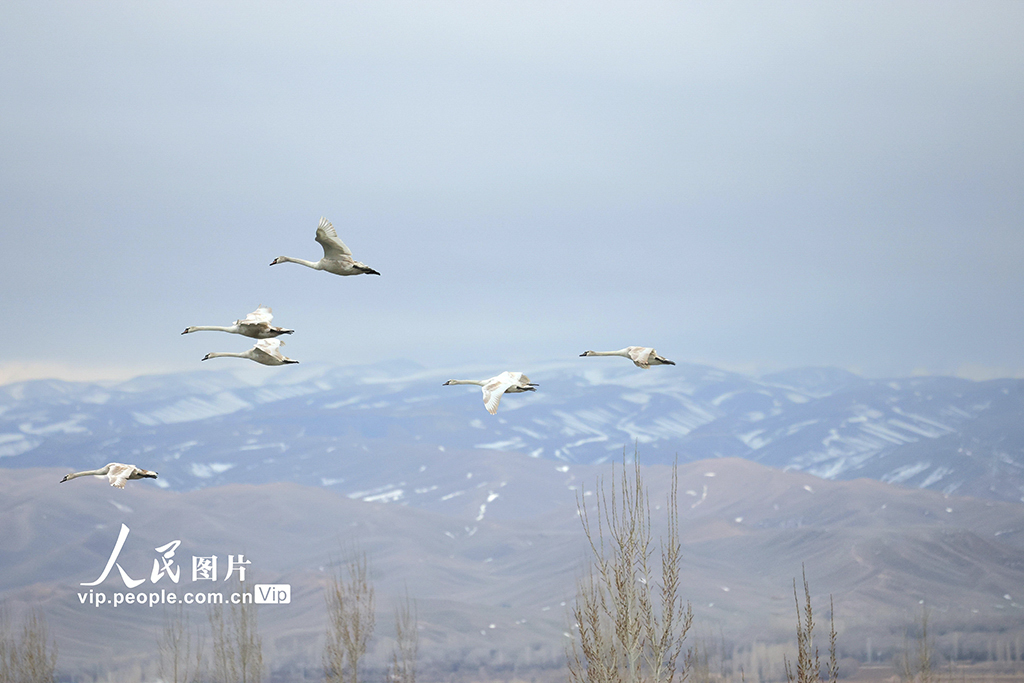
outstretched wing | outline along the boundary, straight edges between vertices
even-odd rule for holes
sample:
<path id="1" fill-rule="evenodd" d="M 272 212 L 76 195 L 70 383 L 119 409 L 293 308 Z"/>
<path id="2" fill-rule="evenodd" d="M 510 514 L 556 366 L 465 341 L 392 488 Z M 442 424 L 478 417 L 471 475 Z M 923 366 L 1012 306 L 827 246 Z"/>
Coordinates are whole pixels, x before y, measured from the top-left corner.
<path id="1" fill-rule="evenodd" d="M 651 348 L 641 347 L 630 347 L 629 352 L 629 356 L 637 366 L 645 369 L 649 369 L 649 360 L 651 355 L 655 350 Z"/>
<path id="2" fill-rule="evenodd" d="M 257 325 L 264 323 L 269 324 L 273 318 L 272 309 L 261 305 L 253 312 L 249 314 L 243 319 L 239 321 L 236 321 L 236 324 Z"/>
<path id="3" fill-rule="evenodd" d="M 496 414 L 502 396 L 508 389 L 516 384 L 516 381 L 512 374 L 506 371 L 495 377 L 490 379 L 482 387 L 484 404 L 489 413 Z"/>
<path id="4" fill-rule="evenodd" d="M 280 361 L 286 360 L 279 349 L 285 343 L 277 338 L 270 338 L 268 339 L 261 339 L 255 343 L 254 350 L 257 354 L 261 353 Z"/>
<path id="5" fill-rule="evenodd" d="M 123 489 L 129 477 L 135 468 L 135 466 L 116 463 L 112 463 L 108 468 L 107 476 L 111 486 Z"/>
<path id="6" fill-rule="evenodd" d="M 325 217 L 321 217 L 319 225 L 317 229 L 315 240 L 323 247 L 325 258 L 332 259 L 341 259 L 352 260 L 352 254 L 348 247 L 340 240 L 334 227 Z"/>

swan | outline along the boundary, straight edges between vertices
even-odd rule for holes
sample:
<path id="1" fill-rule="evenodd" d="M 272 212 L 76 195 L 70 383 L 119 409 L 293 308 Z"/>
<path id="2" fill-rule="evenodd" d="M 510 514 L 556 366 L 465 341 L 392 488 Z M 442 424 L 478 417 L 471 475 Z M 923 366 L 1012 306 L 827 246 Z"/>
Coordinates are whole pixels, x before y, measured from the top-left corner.
<path id="1" fill-rule="evenodd" d="M 277 257 L 270 265 L 286 262 L 297 263 L 317 270 L 321 270 L 343 276 L 365 274 L 380 275 L 380 273 L 366 265 L 353 259 L 351 251 L 339 238 L 334 227 L 325 217 L 321 217 L 317 230 L 315 240 L 320 243 L 324 251 L 324 257 L 316 262 L 284 256 Z"/>
<path id="2" fill-rule="evenodd" d="M 246 358 L 265 365 L 274 366 L 299 363 L 299 361 L 288 358 L 282 355 L 279 349 L 285 343 L 275 338 L 273 339 L 259 339 L 253 348 L 241 353 L 223 352 L 216 352 L 207 354 L 202 361 L 218 357 L 231 357 Z"/>
<path id="3" fill-rule="evenodd" d="M 652 365 L 675 365 L 675 363 L 657 354 L 654 348 L 631 346 L 617 351 L 602 352 L 586 351 L 580 355 L 581 357 L 594 356 L 620 356 L 631 359 L 635 365 L 640 368 L 647 369 Z"/>
<path id="4" fill-rule="evenodd" d="M 232 326 L 192 326 L 185 329 L 181 334 L 186 334 L 198 331 L 220 331 L 237 334 L 256 339 L 263 339 L 275 337 L 285 334 L 292 334 L 294 330 L 271 326 L 270 323 L 273 317 L 271 308 L 260 305 L 254 312 L 247 315 L 244 319 L 236 320 Z"/>
<path id="5" fill-rule="evenodd" d="M 60 483 L 79 477 L 89 475 L 106 475 L 111 486 L 124 489 L 126 481 L 147 478 L 158 479 L 158 472 L 144 470 L 132 465 L 117 463 L 109 463 L 101 469 L 67 474 L 62 479 Z"/>
<path id="6" fill-rule="evenodd" d="M 489 413 L 496 414 L 501 397 L 505 393 L 520 393 L 528 391 L 536 391 L 537 384 L 530 382 L 529 378 L 522 373 L 505 371 L 494 377 L 484 380 L 460 380 L 454 379 L 446 381 L 442 386 L 453 385 L 477 385 L 482 387 L 483 399 L 485 406 Z"/>

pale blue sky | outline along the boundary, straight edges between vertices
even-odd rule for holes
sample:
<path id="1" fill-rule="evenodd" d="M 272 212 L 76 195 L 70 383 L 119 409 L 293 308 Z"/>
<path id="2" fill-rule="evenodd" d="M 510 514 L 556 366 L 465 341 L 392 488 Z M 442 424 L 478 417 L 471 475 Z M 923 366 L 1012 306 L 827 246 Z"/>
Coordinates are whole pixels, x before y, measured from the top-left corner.
<path id="1" fill-rule="evenodd" d="M 244 351 L 247 339 L 214 333 L 179 336 L 187 325 L 227 324 L 263 303 L 274 307 L 277 324 L 296 329 L 284 352 L 302 361 L 360 363 L 405 357 L 426 365 L 491 362 L 499 369 L 635 344 L 654 346 L 667 357 L 757 371 L 805 365 L 838 365 L 872 376 L 926 372 L 976 375 L 1024 375 L 1024 124 L 1024 3 L 915 3 L 528 3 L 211 3 L 207 2 L 3 3 L 0 7 L 0 254 L 0 291 L 9 332 L 0 356 L 0 381 L 40 376 L 88 378 L 196 368 L 207 351 Z M 331 219 L 354 254 L 383 275 L 341 278 L 292 265 L 268 266 L 277 255 L 319 259 L 313 231 L 321 214 Z"/>

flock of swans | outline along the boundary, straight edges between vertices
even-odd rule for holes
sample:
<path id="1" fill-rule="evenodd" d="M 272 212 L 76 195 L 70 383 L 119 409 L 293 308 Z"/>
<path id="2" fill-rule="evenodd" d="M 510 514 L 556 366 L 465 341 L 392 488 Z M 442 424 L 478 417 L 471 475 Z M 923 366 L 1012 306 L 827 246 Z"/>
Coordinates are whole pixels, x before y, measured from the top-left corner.
<path id="1" fill-rule="evenodd" d="M 280 348 L 284 343 L 278 337 L 295 331 L 270 325 L 273 317 L 271 308 L 260 305 L 254 312 L 228 326 L 188 326 L 181 334 L 203 331 L 217 331 L 240 335 L 258 340 L 252 348 L 241 353 L 225 352 L 208 353 L 202 360 L 220 357 L 245 358 L 264 365 L 275 366 L 299 363 L 281 354 Z M 315 262 L 284 256 L 277 257 L 269 265 L 290 262 L 342 276 L 366 274 L 381 275 L 377 271 L 353 258 L 351 250 L 342 242 L 332 224 L 325 217 L 321 217 L 314 239 L 323 247 L 324 257 Z M 535 390 L 538 384 L 534 383 L 523 373 L 506 371 L 494 377 L 482 380 L 448 380 L 443 385 L 474 385 L 481 386 L 484 406 L 491 415 L 496 414 L 502 396 L 507 393 L 521 393 Z M 110 463 L 100 469 L 67 474 L 60 483 L 88 475 L 107 476 L 111 486 L 123 489 L 127 480 L 158 477 L 158 473 L 122 463 Z M 639 368 L 648 369 L 653 365 L 676 365 L 673 361 L 660 356 L 653 348 L 630 346 L 619 350 L 603 352 L 585 351 L 579 357 L 600 356 L 619 356 L 629 359 Z"/>

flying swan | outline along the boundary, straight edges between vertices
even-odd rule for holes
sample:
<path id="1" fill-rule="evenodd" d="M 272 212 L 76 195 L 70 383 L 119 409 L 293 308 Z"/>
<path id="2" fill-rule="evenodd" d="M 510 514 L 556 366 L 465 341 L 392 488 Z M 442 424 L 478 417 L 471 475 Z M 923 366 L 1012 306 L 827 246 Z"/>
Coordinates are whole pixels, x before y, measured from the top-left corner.
<path id="1" fill-rule="evenodd" d="M 285 345 L 280 339 L 259 339 L 253 348 L 241 353 L 223 352 L 215 352 L 207 354 L 202 361 L 218 357 L 229 357 L 246 358 L 265 365 L 274 366 L 299 363 L 299 361 L 288 358 L 281 354 L 279 347 Z"/>
<path id="2" fill-rule="evenodd" d="M 185 329 L 181 334 L 186 334 L 198 331 L 220 331 L 237 334 L 256 339 L 264 339 L 276 337 L 285 334 L 292 334 L 294 330 L 271 326 L 270 323 L 273 317 L 271 308 L 260 305 L 254 312 L 247 315 L 244 319 L 236 320 L 232 326 L 192 326 Z"/>
<path id="3" fill-rule="evenodd" d="M 315 239 L 323 247 L 324 253 L 323 258 L 316 262 L 284 256 L 277 257 L 270 265 L 286 262 L 297 263 L 317 270 L 321 270 L 342 276 L 365 274 L 380 275 L 377 271 L 362 263 L 353 259 L 351 251 L 339 238 L 334 227 L 325 217 L 321 217 Z"/>
<path id="4" fill-rule="evenodd" d="M 631 346 L 617 351 L 602 352 L 586 351 L 580 355 L 581 357 L 594 356 L 621 356 L 632 360 L 636 366 L 647 370 L 652 365 L 675 365 L 675 363 L 657 354 L 654 348 Z"/>
<path id="5" fill-rule="evenodd" d="M 61 483 L 80 477 L 88 475 L 106 475 L 111 486 L 124 489 L 126 481 L 146 478 L 158 478 L 158 472 L 144 470 L 132 465 L 117 463 L 109 463 L 101 469 L 67 474 L 62 478 Z"/>
<path id="6" fill-rule="evenodd" d="M 501 397 L 505 393 L 520 393 L 528 391 L 536 391 L 537 384 L 531 383 L 528 377 L 522 373 L 505 371 L 498 375 L 486 380 L 460 380 L 454 379 L 446 381 L 443 385 L 477 385 L 482 387 L 483 399 L 485 406 L 489 413 L 496 414 Z"/>

